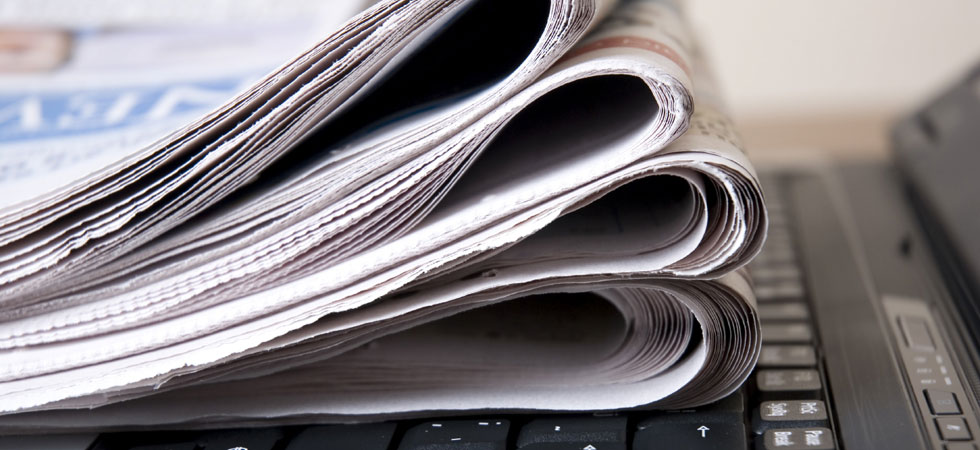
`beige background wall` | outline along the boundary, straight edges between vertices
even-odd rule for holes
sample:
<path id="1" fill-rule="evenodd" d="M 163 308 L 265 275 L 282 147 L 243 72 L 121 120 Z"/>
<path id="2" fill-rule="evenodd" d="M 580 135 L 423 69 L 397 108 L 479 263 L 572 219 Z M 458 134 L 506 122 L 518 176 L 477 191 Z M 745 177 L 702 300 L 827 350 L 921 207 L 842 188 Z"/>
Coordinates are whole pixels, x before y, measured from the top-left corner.
<path id="1" fill-rule="evenodd" d="M 980 0 L 913 1 L 909 0 L 688 0 L 688 16 L 701 39 L 737 121 L 752 146 L 767 150 L 788 146 L 821 146 L 844 154 L 857 147 L 870 147 L 879 153 L 885 145 L 883 132 L 892 118 L 925 99 L 980 60 Z"/>

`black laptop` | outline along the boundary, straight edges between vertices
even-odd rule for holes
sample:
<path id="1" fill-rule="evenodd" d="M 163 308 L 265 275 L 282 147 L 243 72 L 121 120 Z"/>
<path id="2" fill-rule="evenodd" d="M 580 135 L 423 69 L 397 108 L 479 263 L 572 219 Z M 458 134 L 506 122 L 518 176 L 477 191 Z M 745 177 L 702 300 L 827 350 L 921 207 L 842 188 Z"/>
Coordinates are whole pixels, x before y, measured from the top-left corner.
<path id="1" fill-rule="evenodd" d="M 302 425 L 202 431 L 180 430 L 0 438 L 0 449 L 117 450 L 269 450 L 520 449 L 524 450 L 701 449 L 979 449 L 980 437 L 977 416 L 980 385 L 980 133 L 980 67 L 947 92 L 896 126 L 894 134 L 895 162 L 854 164 L 763 173 L 772 226 L 764 252 L 751 264 L 762 322 L 763 350 L 755 373 L 741 390 L 718 403 L 694 410 L 562 415 L 496 415 L 430 418 L 355 425 Z"/>

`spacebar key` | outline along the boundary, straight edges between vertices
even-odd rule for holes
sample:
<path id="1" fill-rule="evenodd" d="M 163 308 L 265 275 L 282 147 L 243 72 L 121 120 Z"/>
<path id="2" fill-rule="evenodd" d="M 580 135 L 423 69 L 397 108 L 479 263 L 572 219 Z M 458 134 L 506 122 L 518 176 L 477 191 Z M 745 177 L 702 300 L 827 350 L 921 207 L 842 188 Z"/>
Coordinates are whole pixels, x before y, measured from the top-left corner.
<path id="1" fill-rule="evenodd" d="M 743 422 L 713 415 L 703 416 L 696 413 L 667 413 L 641 421 L 634 436 L 633 450 L 677 449 L 694 450 L 713 450 L 717 449 L 736 450 L 747 450 L 747 433 Z"/>

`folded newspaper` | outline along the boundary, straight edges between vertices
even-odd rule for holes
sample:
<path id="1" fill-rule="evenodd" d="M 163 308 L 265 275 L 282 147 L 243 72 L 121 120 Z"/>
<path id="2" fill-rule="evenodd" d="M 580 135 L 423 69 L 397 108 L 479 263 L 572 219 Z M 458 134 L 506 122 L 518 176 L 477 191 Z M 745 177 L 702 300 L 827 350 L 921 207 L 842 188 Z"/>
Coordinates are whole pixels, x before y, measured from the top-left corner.
<path id="1" fill-rule="evenodd" d="M 0 190 L 0 427 L 7 429 L 97 428 L 311 420 L 359 420 L 469 410 L 606 410 L 643 407 L 683 408 L 713 402 L 737 389 L 754 367 L 760 340 L 754 300 L 742 266 L 760 249 L 767 223 L 760 187 L 698 58 L 691 36 L 673 5 L 659 1 L 557 0 L 384 0 L 351 18 L 334 33 L 191 122 L 147 145 L 112 154 L 116 160 L 90 173 L 91 164 L 46 171 L 44 165 L 21 167 L 40 140 L 17 141 L 10 128 L 0 133 Z M 3 124 L 23 125 L 32 111 L 27 101 L 4 108 Z M 102 102 L 107 115 L 140 109 L 119 96 Z"/>

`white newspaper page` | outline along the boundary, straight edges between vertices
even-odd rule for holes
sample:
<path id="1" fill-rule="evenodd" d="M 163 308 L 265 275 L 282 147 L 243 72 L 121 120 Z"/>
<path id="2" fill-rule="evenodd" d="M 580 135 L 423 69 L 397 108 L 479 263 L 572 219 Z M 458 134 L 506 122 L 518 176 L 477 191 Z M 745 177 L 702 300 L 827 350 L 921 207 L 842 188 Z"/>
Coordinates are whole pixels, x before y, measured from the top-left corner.
<path id="1" fill-rule="evenodd" d="M 729 121 L 721 110 L 687 29 L 672 5 L 656 1 L 598 2 L 571 0 L 507 5 L 541 13 L 539 27 L 527 29 L 528 54 L 478 56 L 510 61 L 499 77 L 424 96 L 428 67 L 460 43 L 486 45 L 479 12 L 511 14 L 500 2 L 435 0 L 379 3 L 342 26 L 341 30 L 195 122 L 107 170 L 4 212 L 0 245 L 0 305 L 0 410 L 0 427 L 16 428 L 58 423 L 67 428 L 229 422 L 271 417 L 284 422 L 304 417 L 344 420 L 474 409 L 607 410 L 652 405 L 679 407 L 706 404 L 732 392 L 749 374 L 759 352 L 758 324 L 749 283 L 740 269 L 760 249 L 767 224 L 760 188 Z M 461 83 L 485 72 L 469 59 L 452 79 Z M 527 308 L 520 330 L 491 326 Z M 586 339 L 568 331 L 583 328 L 590 317 L 598 320 Z M 567 320 L 532 332 L 558 310 Z M 389 95 L 419 86 L 410 99 Z"/>

